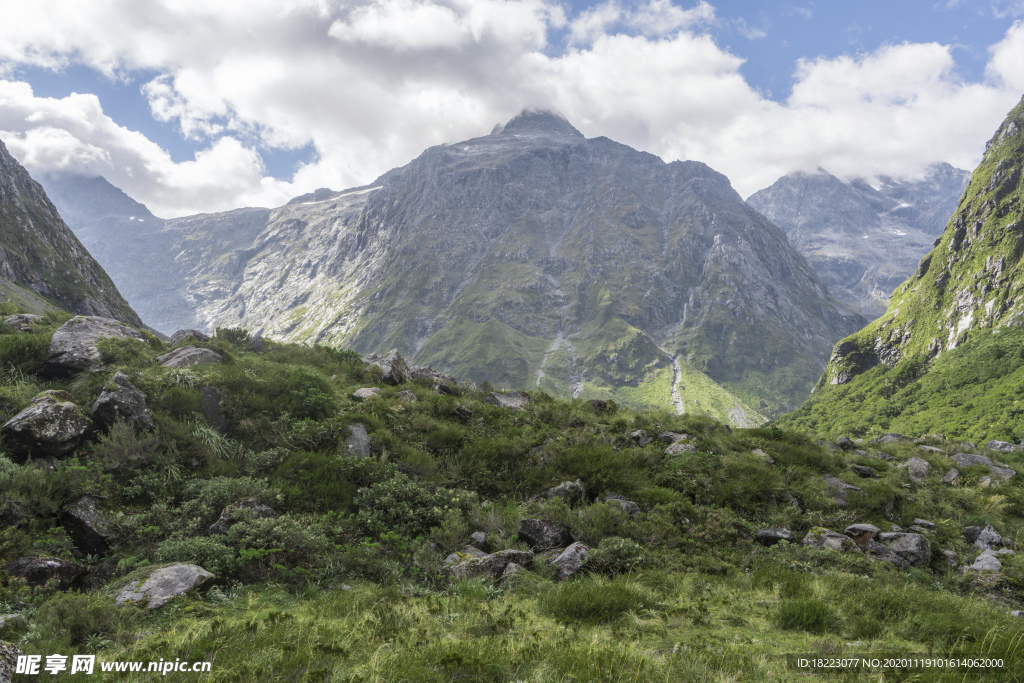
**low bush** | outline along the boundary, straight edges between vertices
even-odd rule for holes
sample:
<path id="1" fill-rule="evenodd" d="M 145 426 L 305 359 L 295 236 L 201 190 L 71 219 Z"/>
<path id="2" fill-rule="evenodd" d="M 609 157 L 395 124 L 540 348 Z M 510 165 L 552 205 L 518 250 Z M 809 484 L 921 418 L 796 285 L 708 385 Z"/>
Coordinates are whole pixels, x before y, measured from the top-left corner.
<path id="1" fill-rule="evenodd" d="M 578 622 L 611 622 L 630 612 L 638 612 L 655 608 L 658 602 L 654 594 L 638 585 L 626 581 L 622 579 L 608 580 L 596 576 L 586 579 L 560 584 L 541 597 L 541 608 L 561 623 L 570 624 Z"/>
<path id="2" fill-rule="evenodd" d="M 800 630 L 818 634 L 839 632 L 840 620 L 835 608 L 820 600 L 812 598 L 796 598 L 783 601 L 779 607 L 774 617 L 775 624 L 781 629 L 790 630 Z"/>

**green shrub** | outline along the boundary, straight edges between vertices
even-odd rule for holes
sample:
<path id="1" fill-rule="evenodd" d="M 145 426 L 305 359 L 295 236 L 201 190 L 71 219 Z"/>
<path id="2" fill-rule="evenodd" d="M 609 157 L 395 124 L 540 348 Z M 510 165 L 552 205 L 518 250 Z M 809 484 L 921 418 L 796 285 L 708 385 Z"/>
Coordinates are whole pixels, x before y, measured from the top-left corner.
<path id="1" fill-rule="evenodd" d="M 796 598 L 783 601 L 774 617 L 775 624 L 781 629 L 790 630 L 800 630 L 818 634 L 838 632 L 840 622 L 837 611 L 830 605 L 820 600 L 812 598 Z"/>
<path id="2" fill-rule="evenodd" d="M 598 547 L 590 551 L 586 559 L 585 568 L 593 572 L 609 576 L 628 573 L 645 563 L 646 557 L 643 547 L 631 540 L 617 537 L 604 538 Z"/>
<path id="3" fill-rule="evenodd" d="M 196 564 L 220 577 L 232 575 L 238 569 L 239 561 L 237 552 L 226 544 L 218 537 L 197 536 L 199 537 L 173 538 L 165 540 L 159 544 L 154 552 L 154 559 L 160 562 L 180 562 Z"/>
<path id="4" fill-rule="evenodd" d="M 226 543 L 238 550 L 240 577 L 247 580 L 267 581 L 266 572 L 271 569 L 277 570 L 278 578 L 305 583 L 307 578 L 322 579 L 334 562 L 336 548 L 327 538 L 322 527 L 308 519 L 299 519 L 286 515 L 278 518 L 244 519 L 231 526 L 226 535 Z"/>
<path id="5" fill-rule="evenodd" d="M 38 333 L 20 333 L 0 336 L 0 367 L 17 369 L 26 372 L 35 372 L 40 368 L 49 356 L 50 335 Z"/>
<path id="6" fill-rule="evenodd" d="M 97 340 L 96 347 L 104 363 L 133 366 L 142 365 L 151 360 L 152 354 L 151 347 L 147 344 L 134 339 L 122 338 L 102 338 Z"/>
<path id="7" fill-rule="evenodd" d="M 300 451 L 291 454 L 276 470 L 272 478 L 275 487 L 284 497 L 284 504 L 290 509 L 298 511 L 334 510 L 339 511 L 350 510 L 358 485 L 351 465 L 336 456 Z"/>
<path id="8" fill-rule="evenodd" d="M 165 390 L 159 397 L 158 405 L 176 418 L 184 418 L 201 410 L 201 396 L 198 390 L 177 386 L 172 386 Z"/>
<path id="9" fill-rule="evenodd" d="M 401 473 L 393 478 L 359 490 L 356 500 L 359 521 L 367 532 L 375 536 L 391 531 L 411 537 L 425 534 L 432 528 L 441 524 L 449 510 L 468 511 L 476 501 L 476 493 L 442 488 L 431 490 Z"/>
<path id="10" fill-rule="evenodd" d="M 56 595 L 40 607 L 36 612 L 34 619 L 41 636 L 56 640 L 63 644 L 73 647 L 81 646 L 91 639 L 112 635 L 116 632 L 122 630 L 137 618 L 135 611 L 122 609 L 115 605 L 114 601 L 106 595 L 69 592 Z"/>
<path id="11" fill-rule="evenodd" d="M 646 589 L 622 579 L 606 580 L 599 577 L 592 577 L 584 580 L 562 583 L 541 597 L 541 608 L 561 623 L 592 622 L 611 622 L 629 612 L 638 612 L 655 608 L 658 602 L 656 597 Z"/>

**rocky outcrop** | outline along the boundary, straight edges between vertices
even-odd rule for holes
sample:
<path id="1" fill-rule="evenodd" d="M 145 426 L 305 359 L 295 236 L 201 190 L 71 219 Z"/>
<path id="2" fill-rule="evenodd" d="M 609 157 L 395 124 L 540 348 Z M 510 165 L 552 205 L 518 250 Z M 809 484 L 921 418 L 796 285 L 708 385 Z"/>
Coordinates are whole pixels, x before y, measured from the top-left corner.
<path id="1" fill-rule="evenodd" d="M 83 555 L 104 555 L 109 549 L 112 536 L 106 516 L 98 510 L 96 503 L 91 497 L 85 496 L 63 510 L 60 516 L 61 523 L 79 552 Z"/>
<path id="2" fill-rule="evenodd" d="M 80 580 L 86 573 L 87 569 L 84 565 L 52 557 L 23 557 L 8 563 L 6 569 L 10 576 L 24 579 L 31 586 L 41 586 L 51 582 L 58 590 L 66 590 L 78 584 Z"/>
<path id="3" fill-rule="evenodd" d="M 404 358 L 400 354 L 397 349 L 393 349 L 386 354 L 380 355 L 376 354 L 372 354 L 362 357 L 363 362 L 379 367 L 383 373 L 382 381 L 393 386 L 407 381 L 411 381 L 414 377 Z"/>
<path id="4" fill-rule="evenodd" d="M 951 458 L 955 463 L 961 467 L 965 467 L 973 465 L 981 465 L 988 468 L 992 477 L 1003 480 L 1007 480 L 1015 476 L 1016 471 L 1007 467 L 1000 467 L 993 463 L 988 457 L 984 456 L 965 453 L 957 453 Z"/>
<path id="5" fill-rule="evenodd" d="M 519 538 L 527 543 L 536 551 L 542 551 L 557 548 L 565 547 L 573 541 L 568 529 L 560 524 L 540 519 L 529 518 L 521 521 L 517 534 Z"/>
<path id="6" fill-rule="evenodd" d="M 184 346 L 173 350 L 166 354 L 157 357 L 156 362 L 165 368 L 185 368 L 204 364 L 221 363 L 223 359 L 220 353 L 206 348 L 191 346 Z"/>
<path id="7" fill-rule="evenodd" d="M 149 609 L 159 608 L 172 598 L 198 588 L 215 577 L 212 573 L 197 565 L 179 563 L 153 570 L 146 579 L 132 582 L 123 588 L 116 596 L 116 605 L 132 604 Z"/>
<path id="8" fill-rule="evenodd" d="M 206 342 L 210 341 L 210 337 L 201 331 L 194 329 L 179 329 L 170 336 L 169 345 L 174 346 L 190 337 L 197 342 Z"/>
<path id="9" fill-rule="evenodd" d="M 92 426 L 91 420 L 84 416 L 68 392 L 57 390 L 48 390 L 37 395 L 28 406 L 4 424 L 0 430 L 13 458 L 22 463 L 29 457 L 60 457 L 73 450 Z"/>
<path id="10" fill-rule="evenodd" d="M 484 398 L 484 402 L 493 405 L 512 410 L 521 410 L 528 406 L 530 398 L 526 392 L 520 391 L 499 393 L 494 391 Z"/>
<path id="11" fill-rule="evenodd" d="M 113 386 L 104 389 L 93 405 L 92 410 L 93 419 L 101 426 L 108 429 L 120 420 L 132 425 L 139 432 L 152 430 L 154 425 L 152 416 L 147 408 L 145 395 L 131 383 L 126 375 L 119 371 L 113 377 L 109 383 Z"/>
<path id="12" fill-rule="evenodd" d="M 275 519 L 280 516 L 271 508 L 261 503 L 255 498 L 249 498 L 226 507 L 216 521 L 208 527 L 207 533 L 211 535 L 228 533 L 226 532 L 244 516 L 254 519 Z"/>
<path id="13" fill-rule="evenodd" d="M 48 376 L 63 377 L 98 367 L 102 363 L 101 355 L 96 345 L 100 339 L 128 339 L 146 343 L 146 338 L 141 331 L 110 318 L 87 316 L 76 316 L 57 329 L 52 336 L 49 351 L 49 357 L 43 366 L 43 373 Z"/>
<path id="14" fill-rule="evenodd" d="M 791 543 L 795 540 L 793 534 L 788 530 L 784 528 L 763 528 L 757 530 L 754 535 L 755 540 L 762 545 L 767 546 L 772 546 L 782 541 L 786 541 Z"/>
<path id="15" fill-rule="evenodd" d="M 803 545 L 837 551 L 844 552 L 858 552 L 860 549 L 853 539 L 847 536 L 822 527 L 814 527 L 805 536 L 802 542 Z"/>
<path id="16" fill-rule="evenodd" d="M 521 565 L 528 564 L 533 558 L 533 554 L 528 552 L 515 550 L 503 550 L 496 553 L 488 554 L 478 557 L 470 557 L 444 567 L 443 573 L 449 577 L 457 580 L 477 576 L 487 576 L 493 579 L 500 579 L 510 563 Z"/>

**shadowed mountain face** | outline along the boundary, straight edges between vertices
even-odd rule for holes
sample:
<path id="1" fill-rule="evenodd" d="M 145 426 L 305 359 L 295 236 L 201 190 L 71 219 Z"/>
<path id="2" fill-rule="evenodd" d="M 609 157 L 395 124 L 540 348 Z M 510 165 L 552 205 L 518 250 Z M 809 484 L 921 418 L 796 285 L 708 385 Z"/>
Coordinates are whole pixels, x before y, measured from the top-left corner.
<path id="1" fill-rule="evenodd" d="M 30 309 L 43 309 L 52 307 L 47 298 L 69 311 L 80 314 L 111 317 L 135 326 L 141 326 L 139 318 L 119 293 L 113 282 L 67 226 L 43 189 L 9 153 L 0 141 L 0 295 Z"/>
<path id="2" fill-rule="evenodd" d="M 833 295 L 872 318 L 884 313 L 891 292 L 912 273 L 919 259 L 932 248 L 935 237 L 941 233 L 966 185 L 970 174 L 947 164 L 936 164 L 922 180 L 904 181 L 883 177 L 876 188 L 861 179 L 845 182 L 823 171 L 814 174 L 798 173 L 785 176 L 771 186 L 752 195 L 747 202 L 786 231 L 790 243 L 809 261 Z"/>
<path id="3" fill-rule="evenodd" d="M 272 211 L 247 209 L 146 224 L 146 238 L 130 243 L 139 279 L 121 281 L 131 300 L 157 327 L 242 325 L 271 338 L 344 344 L 364 352 L 398 348 L 405 356 L 466 379 L 511 387 L 538 386 L 553 393 L 710 413 L 747 424 L 797 404 L 814 383 L 835 340 L 864 324 L 864 320 L 830 297 L 816 275 L 779 229 L 740 199 L 725 177 L 699 162 L 669 162 L 603 138 L 586 139 L 561 116 L 526 111 L 484 137 L 431 148 L 407 165 L 389 172 L 367 186 L 341 192 L 319 190 Z M 111 221 L 82 239 L 124 244 L 123 232 L 139 235 L 138 222 Z M 156 273 L 160 284 L 139 281 Z"/>

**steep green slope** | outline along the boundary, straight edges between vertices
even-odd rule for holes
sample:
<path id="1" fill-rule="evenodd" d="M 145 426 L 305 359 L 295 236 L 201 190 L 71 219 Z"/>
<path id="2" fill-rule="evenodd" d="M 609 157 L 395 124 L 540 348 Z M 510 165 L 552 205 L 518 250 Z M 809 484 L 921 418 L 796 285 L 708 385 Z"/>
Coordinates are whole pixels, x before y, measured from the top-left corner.
<path id="1" fill-rule="evenodd" d="M 803 407 L 778 422 L 829 434 L 845 431 L 868 435 L 899 426 L 921 432 L 945 432 L 976 437 L 1020 440 L 1024 433 L 1016 405 L 1021 328 L 1024 323 L 1024 264 L 1024 212 L 1022 170 L 1024 166 L 1024 99 L 1010 113 L 988 144 L 956 211 L 932 252 L 922 259 L 914 276 L 893 292 L 888 312 L 864 329 L 838 344 L 813 396 Z"/>
<path id="2" fill-rule="evenodd" d="M 75 313 L 111 317 L 136 326 L 142 325 L 140 319 L 118 292 L 114 284 L 64 222 L 42 188 L 8 152 L 5 145 L 0 140 L 0 280 L 30 290 L 35 297 L 41 297 Z M 14 298 L 23 302 L 25 298 L 15 294 Z M 37 310 L 45 307 L 40 304 L 32 307 Z"/>

